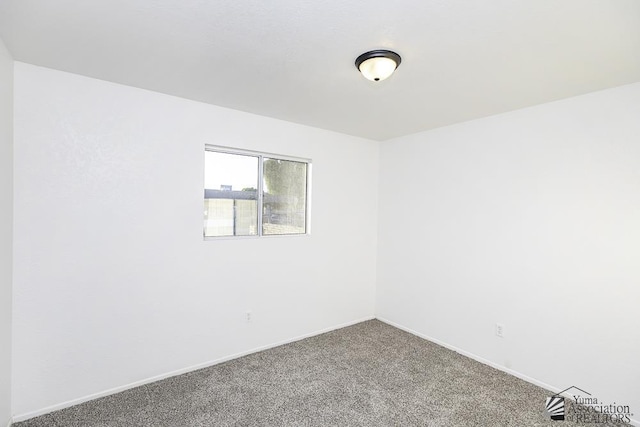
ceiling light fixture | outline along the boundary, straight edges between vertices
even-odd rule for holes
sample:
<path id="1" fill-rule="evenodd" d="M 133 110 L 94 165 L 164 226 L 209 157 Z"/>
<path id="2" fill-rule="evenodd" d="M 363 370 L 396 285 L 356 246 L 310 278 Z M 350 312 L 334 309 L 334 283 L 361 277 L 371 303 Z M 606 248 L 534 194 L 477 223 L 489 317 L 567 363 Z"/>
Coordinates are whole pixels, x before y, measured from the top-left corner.
<path id="1" fill-rule="evenodd" d="M 401 56 L 394 52 L 387 50 L 372 50 L 357 57 L 355 64 L 364 77 L 371 81 L 382 81 L 389 77 L 401 63 Z"/>

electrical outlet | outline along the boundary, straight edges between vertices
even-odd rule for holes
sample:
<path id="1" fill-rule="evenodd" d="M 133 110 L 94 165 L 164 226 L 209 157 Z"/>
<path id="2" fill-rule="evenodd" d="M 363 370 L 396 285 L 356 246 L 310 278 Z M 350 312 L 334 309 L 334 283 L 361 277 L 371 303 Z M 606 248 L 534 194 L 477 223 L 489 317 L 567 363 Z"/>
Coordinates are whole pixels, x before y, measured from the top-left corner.
<path id="1" fill-rule="evenodd" d="M 253 311 L 249 310 L 245 312 L 245 318 L 246 322 L 251 322 L 252 320 L 252 312 Z"/>
<path id="2" fill-rule="evenodd" d="M 496 336 L 503 338 L 504 336 L 504 325 L 501 324 L 496 322 L 495 329 Z"/>

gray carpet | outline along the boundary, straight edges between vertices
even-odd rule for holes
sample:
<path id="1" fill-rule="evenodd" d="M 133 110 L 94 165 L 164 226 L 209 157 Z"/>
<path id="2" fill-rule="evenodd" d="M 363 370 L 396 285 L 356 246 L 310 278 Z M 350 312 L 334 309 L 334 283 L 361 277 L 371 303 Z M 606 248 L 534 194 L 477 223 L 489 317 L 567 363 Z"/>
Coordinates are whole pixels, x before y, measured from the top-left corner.
<path id="1" fill-rule="evenodd" d="M 552 393 L 378 321 L 373 320 L 234 360 L 208 368 L 157 382 L 19 423 L 14 427 L 57 426 L 63 427 L 148 426 L 338 426 L 469 426 L 576 426 L 576 421 L 552 421 L 543 414 L 545 398 Z"/>

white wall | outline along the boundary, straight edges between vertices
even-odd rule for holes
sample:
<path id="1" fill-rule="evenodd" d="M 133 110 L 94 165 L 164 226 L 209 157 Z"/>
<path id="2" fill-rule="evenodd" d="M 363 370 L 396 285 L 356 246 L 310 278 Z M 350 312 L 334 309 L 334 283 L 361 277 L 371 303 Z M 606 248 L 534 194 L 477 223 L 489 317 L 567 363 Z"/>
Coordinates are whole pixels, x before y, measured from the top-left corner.
<path id="1" fill-rule="evenodd" d="M 391 140 L 381 145 L 377 316 L 559 389 L 575 385 L 602 399 L 628 405 L 640 416 L 640 315 L 640 83 Z M 505 338 L 495 337 L 494 323 L 504 323 Z"/>
<path id="2" fill-rule="evenodd" d="M 377 175 L 378 146 L 374 142 L 16 62 L 15 77 L 15 152 L 14 413 L 21 417 L 46 408 L 123 385 L 373 316 L 376 266 L 377 190 L 370 180 Z M 312 235 L 300 237 L 202 241 L 204 144 L 209 143 L 304 157 L 313 159 Z M 254 322 L 246 324 L 243 313 L 252 309 Z"/>
<path id="3" fill-rule="evenodd" d="M 11 331 L 12 283 L 12 260 L 13 242 L 12 238 L 13 216 L 13 137 L 12 133 L 13 123 L 13 61 L 2 40 L 0 38 L 0 425 L 4 426 L 8 423 L 11 413 Z"/>

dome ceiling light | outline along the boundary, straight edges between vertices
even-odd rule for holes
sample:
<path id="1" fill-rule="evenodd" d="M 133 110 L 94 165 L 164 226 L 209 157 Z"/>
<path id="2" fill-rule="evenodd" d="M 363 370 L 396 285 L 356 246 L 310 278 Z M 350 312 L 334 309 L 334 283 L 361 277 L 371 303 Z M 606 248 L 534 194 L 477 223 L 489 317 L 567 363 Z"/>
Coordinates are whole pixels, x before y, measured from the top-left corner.
<path id="1" fill-rule="evenodd" d="M 394 52 L 387 50 L 372 50 L 357 57 L 355 64 L 364 77 L 371 81 L 382 81 L 389 77 L 401 63 L 401 56 Z"/>

